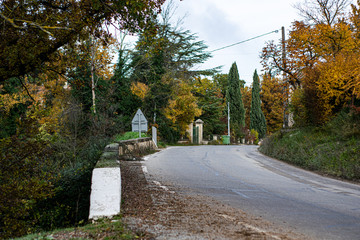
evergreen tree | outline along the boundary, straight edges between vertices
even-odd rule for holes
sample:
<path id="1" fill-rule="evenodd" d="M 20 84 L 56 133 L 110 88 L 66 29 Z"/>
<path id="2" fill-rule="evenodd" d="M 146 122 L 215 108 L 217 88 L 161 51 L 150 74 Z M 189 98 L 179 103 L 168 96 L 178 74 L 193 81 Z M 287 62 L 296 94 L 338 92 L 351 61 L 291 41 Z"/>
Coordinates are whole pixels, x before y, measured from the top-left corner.
<path id="1" fill-rule="evenodd" d="M 114 118 L 117 126 L 121 126 L 120 129 L 122 131 L 130 131 L 131 127 L 131 122 L 133 115 L 136 111 L 141 105 L 141 99 L 140 99 L 132 93 L 130 89 L 131 85 L 131 81 L 129 77 L 130 71 L 130 66 L 128 62 L 129 60 L 125 49 L 120 49 L 119 51 L 118 60 L 114 74 L 111 80 L 114 83 L 110 92 L 110 96 L 111 104 L 109 108 L 109 113 L 110 117 Z"/>
<path id="2" fill-rule="evenodd" d="M 236 63 L 234 62 L 231 67 L 228 76 L 228 86 L 226 94 L 226 102 L 230 104 L 230 116 L 231 116 L 230 120 L 231 130 L 234 132 L 236 140 L 242 136 L 242 128 L 245 127 L 245 110 L 240 89 L 240 82 L 238 70 Z"/>
<path id="3" fill-rule="evenodd" d="M 198 117 L 205 122 L 203 132 L 204 136 L 208 137 L 207 136 L 215 134 L 222 134 L 226 132 L 227 126 L 227 113 L 224 112 L 225 98 L 222 93 L 222 91 L 218 83 L 212 80 L 205 78 L 201 78 L 196 78 L 193 86 L 195 94 L 198 100 L 198 106 L 201 108 L 202 112 L 201 116 Z M 226 78 L 225 88 L 227 84 L 227 74 Z"/>
<path id="4" fill-rule="evenodd" d="M 261 109 L 260 90 L 259 76 L 258 75 L 256 70 L 255 70 L 253 78 L 252 99 L 251 103 L 250 120 L 250 129 L 252 129 L 256 130 L 259 134 L 259 138 L 263 138 L 265 136 L 266 132 L 266 122 L 265 117 Z"/>

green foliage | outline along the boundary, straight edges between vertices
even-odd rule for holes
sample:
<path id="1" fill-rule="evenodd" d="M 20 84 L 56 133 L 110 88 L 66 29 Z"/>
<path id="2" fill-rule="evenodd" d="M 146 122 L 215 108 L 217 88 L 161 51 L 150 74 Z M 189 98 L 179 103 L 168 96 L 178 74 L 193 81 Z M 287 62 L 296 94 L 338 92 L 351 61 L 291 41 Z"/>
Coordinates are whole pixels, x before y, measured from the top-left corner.
<path id="1" fill-rule="evenodd" d="M 88 224 L 76 228 L 72 228 L 58 229 L 53 231 L 47 232 L 42 232 L 25 236 L 17 239 L 18 240 L 28 240 L 41 239 L 45 240 L 49 239 L 54 239 L 54 235 L 62 239 L 74 239 L 74 236 L 81 236 L 81 239 L 94 239 L 94 235 L 98 239 L 117 239 L 121 240 L 132 239 L 137 239 L 141 237 L 136 235 L 126 228 L 126 227 L 119 216 L 115 216 L 114 218 L 110 219 L 101 219 L 93 223 Z"/>
<path id="2" fill-rule="evenodd" d="M 71 88 L 71 95 L 76 101 L 80 103 L 85 113 L 93 113 L 92 107 L 91 76 L 91 70 L 89 65 L 85 63 L 85 65 L 77 67 L 74 71 L 69 74 L 71 77 L 67 80 Z M 95 81 L 97 82 L 97 86 L 95 89 L 96 95 L 101 97 L 97 97 L 97 105 L 104 105 L 103 101 L 107 101 L 102 96 L 106 96 L 109 86 L 109 82 L 104 80 L 100 77 L 95 75 Z"/>
<path id="3" fill-rule="evenodd" d="M 8 99 L 10 94 L 18 94 L 21 90 L 21 86 L 20 79 L 16 78 L 11 78 L 5 83 L 0 88 L 0 139 L 9 137 L 15 135 L 19 124 L 18 120 L 20 117 L 24 117 L 27 109 L 31 104 L 30 101 L 15 103 L 7 112 L 6 109 L 7 102 L 11 102 L 11 99 Z"/>
<path id="4" fill-rule="evenodd" d="M 36 139 L 32 133 L 32 128 L 31 123 L 26 124 L 27 130 L 26 135 L 9 137 L 0 140 L 0 232 L 0 238 L 7 238 L 22 235 L 33 229 L 36 223 L 31 213 L 39 202 L 50 197 L 54 194 L 54 189 L 53 184 L 56 176 L 50 166 L 49 157 L 51 152 L 46 142 Z"/>
<path id="5" fill-rule="evenodd" d="M 89 137 L 88 141 L 83 146 L 79 151 L 75 159 L 72 164 L 68 164 L 61 169 L 59 173 L 61 177 L 53 184 L 56 190 L 54 196 L 39 202 L 33 212 L 32 215 L 36 217 L 37 227 L 43 230 L 48 230 L 60 227 L 76 226 L 80 222 L 86 222 L 89 214 L 90 195 L 92 171 L 96 163 L 100 157 L 109 139 L 96 137 Z M 59 156 L 55 156 L 55 162 Z M 57 154 L 65 154 L 63 152 Z"/>
<path id="6" fill-rule="evenodd" d="M 334 176 L 346 179 L 360 181 L 360 119 L 359 115 L 344 111 L 323 127 L 308 127 L 286 132 L 278 132 L 264 140 L 259 150 L 267 155 L 308 169 L 317 171 Z"/>
<path id="7" fill-rule="evenodd" d="M 232 131 L 235 133 L 235 137 L 236 139 L 240 138 L 243 134 L 241 131 L 242 128 L 245 127 L 245 110 L 240 89 L 240 82 L 238 70 L 236 63 L 234 62 L 231 67 L 228 76 L 228 86 L 226 94 L 226 102 L 231 104 L 230 105 L 230 117 L 231 115 L 230 122 Z"/>
<path id="8" fill-rule="evenodd" d="M 161 139 L 167 143 L 172 144 L 177 143 L 180 138 L 180 133 L 178 130 L 169 127 L 171 123 L 165 118 L 160 118 L 158 124 L 159 126 L 158 131 L 159 129 L 158 136 L 162 138 Z"/>
<path id="9" fill-rule="evenodd" d="M 306 105 L 306 100 L 305 93 L 303 89 L 296 89 L 293 93 L 291 98 L 290 111 L 293 113 L 294 117 L 295 126 L 298 127 L 302 127 L 306 126 L 310 124 L 310 121 L 308 117 L 310 115 Z"/>
<path id="10" fill-rule="evenodd" d="M 209 145 L 223 145 L 223 142 L 220 140 L 211 140 L 213 141 L 209 141 L 208 144 Z"/>
<path id="11" fill-rule="evenodd" d="M 126 140 L 135 139 L 139 138 L 139 133 L 137 132 L 125 132 L 127 133 L 115 135 L 112 140 L 116 142 Z M 141 137 L 148 137 L 146 133 L 141 133 Z"/>
<path id="12" fill-rule="evenodd" d="M 251 129 L 250 134 L 250 139 L 256 146 L 259 142 L 259 134 L 255 129 Z"/>
<path id="13" fill-rule="evenodd" d="M 110 81 L 112 83 L 109 89 L 110 101 L 107 108 L 108 116 L 114 120 L 114 124 L 117 128 L 113 130 L 120 132 L 129 131 L 131 128 L 132 115 L 142 104 L 141 100 L 131 92 L 131 81 L 129 77 L 131 67 L 128 62 L 129 61 L 128 57 L 125 53 L 125 50 L 120 50 L 118 56 L 118 62 L 113 76 Z"/>
<path id="14" fill-rule="evenodd" d="M 225 98 L 228 86 L 228 74 L 215 74 L 213 77 L 214 85 L 215 83 L 216 87 L 220 89 L 221 94 L 223 97 L 224 102 L 225 102 Z"/>
<path id="15" fill-rule="evenodd" d="M 252 97 L 251 103 L 250 120 L 250 129 L 254 129 L 259 133 L 259 137 L 262 138 L 265 136 L 266 132 L 266 120 L 261 108 L 260 91 L 260 87 L 259 78 L 256 70 L 255 70 L 253 78 Z"/>
<path id="16" fill-rule="evenodd" d="M 224 111 L 224 95 L 222 95 L 220 87 L 217 82 L 210 80 L 206 78 L 195 78 L 195 82 L 193 86 L 195 93 L 194 93 L 198 100 L 198 105 L 203 113 L 198 117 L 205 122 L 204 123 L 203 136 L 211 136 L 214 134 L 223 134 L 226 130 L 226 126 L 227 117 Z"/>

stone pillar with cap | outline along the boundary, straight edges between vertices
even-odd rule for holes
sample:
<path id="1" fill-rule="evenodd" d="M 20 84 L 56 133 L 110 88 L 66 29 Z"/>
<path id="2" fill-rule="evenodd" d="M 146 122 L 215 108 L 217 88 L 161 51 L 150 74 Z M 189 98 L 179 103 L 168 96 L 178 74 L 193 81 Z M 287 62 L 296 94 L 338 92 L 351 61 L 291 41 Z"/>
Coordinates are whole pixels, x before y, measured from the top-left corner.
<path id="1" fill-rule="evenodd" d="M 199 144 L 202 144 L 203 140 L 203 126 L 204 122 L 200 119 L 199 119 L 195 121 L 195 126 L 199 128 Z"/>

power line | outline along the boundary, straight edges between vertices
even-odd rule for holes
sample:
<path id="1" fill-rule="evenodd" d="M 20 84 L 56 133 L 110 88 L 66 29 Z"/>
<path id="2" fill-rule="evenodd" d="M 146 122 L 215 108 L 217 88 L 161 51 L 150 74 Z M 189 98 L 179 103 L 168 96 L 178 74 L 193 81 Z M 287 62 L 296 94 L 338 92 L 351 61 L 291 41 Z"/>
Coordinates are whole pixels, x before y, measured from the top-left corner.
<path id="1" fill-rule="evenodd" d="M 226 46 L 210 51 L 211 52 L 219 51 L 220 50 L 231 47 L 237 45 L 253 40 L 273 33 L 278 33 L 279 31 L 280 30 L 275 30 L 261 35 L 259 35 L 255 37 L 245 40 L 239 42 Z"/>

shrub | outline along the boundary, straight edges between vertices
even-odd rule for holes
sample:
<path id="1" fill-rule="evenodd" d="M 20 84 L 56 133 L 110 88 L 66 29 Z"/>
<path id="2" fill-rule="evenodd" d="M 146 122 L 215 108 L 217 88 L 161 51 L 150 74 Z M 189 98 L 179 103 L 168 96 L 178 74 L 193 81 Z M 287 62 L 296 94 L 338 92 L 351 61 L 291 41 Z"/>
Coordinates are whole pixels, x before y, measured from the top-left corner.
<path id="1" fill-rule="evenodd" d="M 359 129 L 360 119 L 352 113 L 346 110 L 338 114 L 334 119 L 324 126 L 320 127 L 308 127 L 286 132 L 280 131 L 265 139 L 259 150 L 263 153 L 272 157 L 309 169 L 321 172 L 334 176 L 352 180 L 360 180 L 360 131 Z"/>
<path id="2" fill-rule="evenodd" d="M 250 135 L 250 141 L 254 142 L 252 143 L 256 145 L 257 145 L 259 141 L 259 134 L 256 130 L 252 129 L 251 128 Z"/>
<path id="3" fill-rule="evenodd" d="M 76 226 L 80 222 L 86 222 L 88 218 L 90 202 L 91 181 L 92 171 L 108 142 L 108 138 L 90 137 L 87 143 L 80 149 L 74 162 L 61 169 L 59 175 L 61 176 L 54 184 L 56 191 L 52 198 L 45 199 L 37 204 L 36 209 L 34 209 L 33 214 L 36 218 L 38 228 L 44 230 L 49 230 L 60 227 Z"/>
<path id="4" fill-rule="evenodd" d="M 121 141 L 126 140 L 139 138 L 139 132 L 127 132 L 123 134 L 119 134 L 113 137 L 114 141 Z M 141 133 L 141 137 L 148 137 L 146 133 Z"/>
<path id="5" fill-rule="evenodd" d="M 35 222 L 30 213 L 35 208 L 37 203 L 52 196 L 54 193 L 53 183 L 54 179 L 52 171 L 45 171 L 46 167 L 49 163 L 48 159 L 51 152 L 45 142 L 40 141 L 30 138 L 21 138 L 16 136 L 0 140 L 0 222 L 0 238 L 6 238 L 20 236 L 26 233 L 35 226 Z"/>

